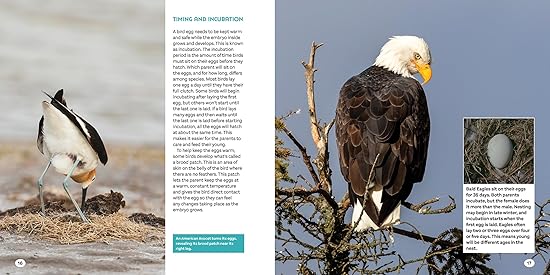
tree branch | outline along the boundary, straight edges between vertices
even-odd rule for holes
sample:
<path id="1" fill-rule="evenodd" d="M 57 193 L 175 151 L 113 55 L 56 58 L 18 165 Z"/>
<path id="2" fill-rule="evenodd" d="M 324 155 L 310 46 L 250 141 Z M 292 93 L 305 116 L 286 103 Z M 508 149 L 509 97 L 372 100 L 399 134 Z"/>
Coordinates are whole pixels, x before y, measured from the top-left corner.
<path id="1" fill-rule="evenodd" d="M 302 159 L 315 183 L 318 187 L 321 184 L 318 176 L 313 167 L 311 163 L 310 157 L 307 153 L 307 149 L 296 139 L 292 133 L 286 126 L 287 125 L 283 125 L 281 130 L 284 132 L 300 151 L 302 156 Z"/>
<path id="2" fill-rule="evenodd" d="M 450 200 L 451 200 L 449 204 L 443 208 L 432 210 L 430 205 L 429 207 L 428 205 L 433 204 L 437 202 L 439 202 L 440 199 L 436 197 L 436 198 L 429 199 L 425 201 L 415 205 L 409 202 L 404 201 L 402 204 L 404 206 L 415 212 L 426 215 L 433 214 L 451 213 L 456 207 L 455 199 L 451 196 L 449 196 Z"/>
<path id="3" fill-rule="evenodd" d="M 316 50 L 324 44 L 317 44 L 314 42 L 312 42 L 308 64 L 303 61 L 301 62 L 305 69 L 306 91 L 308 99 L 309 113 L 311 130 L 311 134 L 314 142 L 317 145 L 321 140 L 319 129 L 316 122 L 318 122 L 315 108 L 314 79 L 314 75 L 317 69 L 314 67 Z"/>
<path id="4" fill-rule="evenodd" d="M 309 119 L 312 139 L 317 149 L 317 156 L 314 161 L 314 163 L 318 169 L 321 187 L 329 192 L 332 192 L 331 172 L 330 167 L 328 162 L 329 158 L 328 145 L 328 134 L 334 122 L 332 120 L 328 125 L 322 126 L 319 125 L 319 121 L 316 114 L 315 93 L 315 73 L 317 70 L 315 67 L 315 56 L 317 49 L 323 45 L 322 43 L 318 44 L 312 41 L 308 63 L 301 62 L 305 71 L 304 73 L 306 85 L 306 92 L 308 100 Z"/>
<path id="5" fill-rule="evenodd" d="M 326 190 L 319 188 L 308 190 L 302 187 L 295 187 L 291 189 L 277 189 L 276 191 L 276 195 L 278 196 L 282 195 L 286 196 L 290 196 L 307 197 L 312 195 L 317 194 L 321 195 L 333 209 L 337 210 L 340 206 L 334 201 L 332 197 Z"/>

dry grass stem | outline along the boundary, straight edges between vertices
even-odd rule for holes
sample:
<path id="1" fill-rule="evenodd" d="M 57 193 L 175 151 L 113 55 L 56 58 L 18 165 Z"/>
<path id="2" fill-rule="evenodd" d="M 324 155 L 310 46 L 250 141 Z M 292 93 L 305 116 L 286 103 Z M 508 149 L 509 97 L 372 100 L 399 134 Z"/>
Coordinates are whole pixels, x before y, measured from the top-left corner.
<path id="1" fill-rule="evenodd" d="M 157 228 L 150 226 L 133 222 L 123 215 L 119 213 L 115 213 L 107 216 L 90 215 L 91 223 L 86 223 L 66 221 L 62 216 L 44 217 L 38 214 L 18 214 L 0 219 L 0 230 L 4 230 L 19 234 L 26 234 L 41 239 L 49 240 L 63 244 L 71 244 L 93 242 L 107 242 L 115 240 L 132 240 L 142 242 L 157 241 L 164 242 L 164 228 Z"/>

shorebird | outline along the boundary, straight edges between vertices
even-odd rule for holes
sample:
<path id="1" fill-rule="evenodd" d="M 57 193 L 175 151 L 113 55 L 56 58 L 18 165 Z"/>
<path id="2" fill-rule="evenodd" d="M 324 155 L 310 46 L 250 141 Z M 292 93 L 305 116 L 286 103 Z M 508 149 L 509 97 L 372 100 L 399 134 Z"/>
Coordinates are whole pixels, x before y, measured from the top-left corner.
<path id="1" fill-rule="evenodd" d="M 37 143 L 38 148 L 49 160 L 46 167 L 38 180 L 38 185 L 41 208 L 41 212 L 45 217 L 45 208 L 43 198 L 43 177 L 52 164 L 57 172 L 65 175 L 63 182 L 64 189 L 74 205 L 83 222 L 89 222 L 89 220 L 84 214 L 86 193 L 89 185 L 95 180 L 96 172 L 96 168 L 100 162 L 105 165 L 108 159 L 106 150 L 100 136 L 94 127 L 71 109 L 69 109 L 63 96 L 63 88 L 56 93 L 54 97 L 43 91 L 51 100 L 51 102 L 42 101 L 43 115 L 40 120 L 39 125 Z M 82 205 L 80 208 L 71 195 L 68 188 L 68 183 L 69 177 L 82 186 Z"/>

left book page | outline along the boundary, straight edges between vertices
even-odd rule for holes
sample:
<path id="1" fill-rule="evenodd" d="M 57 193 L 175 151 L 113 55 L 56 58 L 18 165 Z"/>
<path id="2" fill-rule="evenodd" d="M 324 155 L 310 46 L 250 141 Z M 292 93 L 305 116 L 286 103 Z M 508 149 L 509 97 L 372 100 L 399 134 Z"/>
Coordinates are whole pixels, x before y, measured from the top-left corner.
<path id="1" fill-rule="evenodd" d="M 165 268 L 164 221 L 165 214 L 164 169 L 164 2 L 143 0 L 127 1 L 114 1 L 101 0 L 88 2 L 62 0 L 58 1 L 1 1 L 0 6 L 0 108 L 4 114 L 0 124 L 0 274 L 161 274 Z"/>
<path id="2" fill-rule="evenodd" d="M 166 90 L 165 94 L 166 122 L 166 269 L 168 274 L 184 269 L 186 273 L 219 274 L 256 273 L 258 265 L 267 268 L 262 274 L 274 273 L 273 253 L 274 249 L 273 203 L 269 200 L 273 197 L 272 181 L 274 177 L 273 162 L 274 134 L 273 129 L 274 99 L 274 1 L 204 1 L 192 3 L 177 1 L 167 1 L 165 23 L 166 45 L 165 52 Z"/>
<path id="3" fill-rule="evenodd" d="M 274 2 L 232 1 L 154 1 L 140 0 L 117 2 L 102 0 L 87 2 L 62 0 L 41 2 L 0 2 L 0 64 L 0 108 L 5 114 L 0 123 L 0 272 L 8 274 L 251 274 L 259 264 L 263 274 L 274 274 L 273 158 L 274 70 Z"/>

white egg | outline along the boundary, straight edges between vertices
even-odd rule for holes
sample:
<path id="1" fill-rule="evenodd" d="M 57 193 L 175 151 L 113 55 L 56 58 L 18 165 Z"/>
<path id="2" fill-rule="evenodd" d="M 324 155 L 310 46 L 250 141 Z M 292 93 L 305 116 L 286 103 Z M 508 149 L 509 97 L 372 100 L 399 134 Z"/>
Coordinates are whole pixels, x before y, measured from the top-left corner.
<path id="1" fill-rule="evenodd" d="M 488 147 L 487 154 L 488 154 L 490 163 L 496 168 L 500 169 L 506 167 L 512 157 L 513 151 L 513 144 L 511 140 L 507 136 L 503 134 L 498 134 L 492 137 L 488 143 Z"/>

